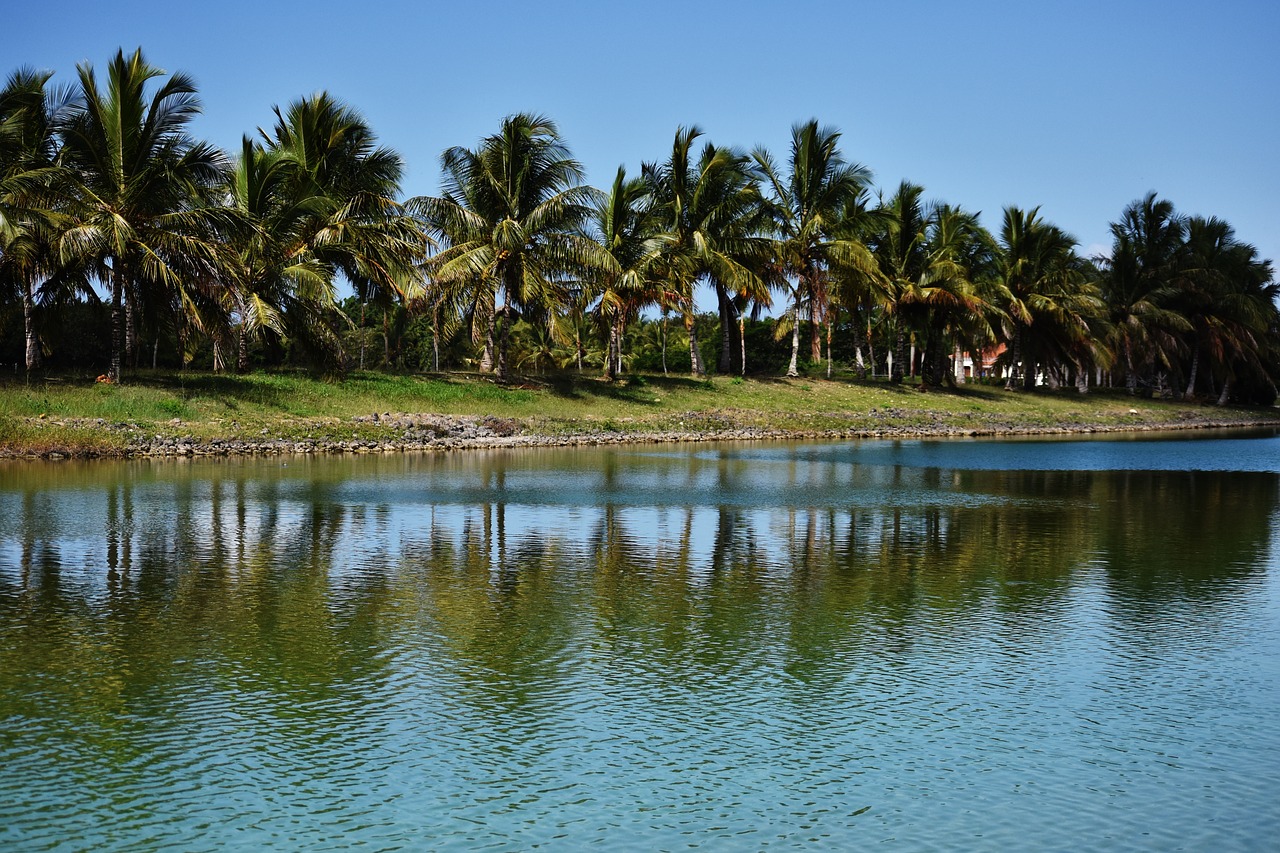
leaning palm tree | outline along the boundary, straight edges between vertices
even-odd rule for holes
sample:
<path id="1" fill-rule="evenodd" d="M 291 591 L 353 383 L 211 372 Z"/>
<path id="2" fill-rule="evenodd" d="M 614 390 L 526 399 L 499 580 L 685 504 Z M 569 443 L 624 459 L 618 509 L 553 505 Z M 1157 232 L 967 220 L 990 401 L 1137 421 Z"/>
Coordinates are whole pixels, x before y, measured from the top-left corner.
<path id="1" fill-rule="evenodd" d="M 213 304 L 197 294 L 201 283 L 211 281 L 226 259 L 217 236 L 230 228 L 235 218 L 214 203 L 229 167 L 223 152 L 188 135 L 188 124 L 201 109 L 193 80 L 182 72 L 171 75 L 148 95 L 149 84 L 166 73 L 146 62 L 139 49 L 127 57 L 120 50 L 107 66 L 107 90 L 100 89 L 93 67 L 85 63 L 78 67 L 81 99 L 62 130 L 63 153 L 74 174 L 78 224 L 68 233 L 69 243 L 95 259 L 98 273 L 107 283 L 111 296 L 112 352 L 108 378 L 120 381 L 127 322 L 132 345 L 138 314 L 147 299 L 166 305 L 181 305 L 200 321 L 201 307 Z"/>
<path id="2" fill-rule="evenodd" d="M 708 277 L 717 294 L 721 319 L 722 343 L 721 366 L 728 371 L 733 351 L 731 331 L 742 310 L 735 299 L 767 305 L 770 299 L 768 286 L 761 273 L 768 261 L 770 242 L 760 235 L 764 224 L 760 192 L 753 178 L 749 157 L 734 150 L 707 144 L 695 162 L 691 147 L 703 133 L 697 126 L 677 129 L 670 158 L 664 164 L 644 163 L 643 173 L 659 209 L 666 246 L 660 266 L 672 292 L 679 296 L 689 342 L 692 375 L 705 376 L 695 325 L 694 287 L 701 278 Z"/>
<path id="3" fill-rule="evenodd" d="M 815 363 L 821 358 L 820 328 L 831 296 L 826 286 L 829 269 L 838 268 L 845 277 L 862 280 L 879 278 L 876 261 L 858 235 L 861 226 L 854 220 L 865 218 L 867 193 L 872 173 L 861 165 L 846 163 L 838 149 L 840 132 L 811 121 L 793 126 L 791 152 L 785 175 L 765 149 L 756 149 L 751 156 L 770 194 L 765 207 L 775 238 L 774 252 L 784 278 L 795 281 L 792 328 L 792 353 L 787 375 L 796 377 L 802 303 L 808 303 L 811 327 L 810 356 Z"/>
<path id="4" fill-rule="evenodd" d="M 547 324 L 568 294 L 569 282 L 592 269 L 610 264 L 600 247 L 581 233 L 590 216 L 597 193 L 583 183 L 585 173 L 564 144 L 554 123 L 540 115 L 518 114 L 505 118 L 498 133 L 485 138 L 476 149 L 453 147 L 443 153 L 444 196 L 413 198 L 406 204 L 445 247 L 427 264 L 435 286 L 453 294 L 447 301 L 464 306 L 470 316 L 473 339 L 485 341 L 481 369 L 492 369 L 500 382 L 508 379 L 507 348 L 512 316 L 522 311 L 529 319 Z"/>

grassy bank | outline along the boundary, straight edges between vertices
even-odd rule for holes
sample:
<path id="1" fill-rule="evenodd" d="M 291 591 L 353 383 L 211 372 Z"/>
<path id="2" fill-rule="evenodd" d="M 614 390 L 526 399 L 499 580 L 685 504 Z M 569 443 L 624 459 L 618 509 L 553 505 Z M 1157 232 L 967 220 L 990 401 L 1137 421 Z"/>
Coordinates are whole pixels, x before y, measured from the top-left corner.
<path id="1" fill-rule="evenodd" d="M 475 376 L 396 376 L 363 371 L 336 383 L 301 374 L 263 373 L 244 377 L 145 371 L 119 387 L 70 377 L 0 383 L 0 453 L 7 455 L 127 455 L 142 442 L 169 439 L 202 446 L 214 441 L 306 440 L 323 446 L 351 440 L 389 442 L 404 438 L 403 424 L 372 414 L 421 413 L 501 419 L 507 432 L 554 437 L 597 434 L 720 433 L 739 430 L 806 435 L 843 433 L 944 434 L 1170 427 L 1275 423 L 1280 417 L 1277 409 L 1218 408 L 1191 402 L 1140 399 L 1116 392 L 1011 392 L 977 384 L 941 392 L 869 381 L 712 378 L 701 382 L 684 377 L 642 376 L 611 385 L 592 378 L 533 379 L 507 388 Z"/>

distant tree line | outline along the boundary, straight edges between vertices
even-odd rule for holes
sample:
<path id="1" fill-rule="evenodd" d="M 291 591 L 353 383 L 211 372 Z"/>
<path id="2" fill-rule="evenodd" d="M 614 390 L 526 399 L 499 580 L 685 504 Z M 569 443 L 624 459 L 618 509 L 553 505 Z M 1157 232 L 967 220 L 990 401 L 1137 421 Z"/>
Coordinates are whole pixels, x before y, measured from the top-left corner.
<path id="1" fill-rule="evenodd" d="M 983 376 L 1012 388 L 1100 386 L 1225 401 L 1271 402 L 1276 394 L 1280 329 L 1273 266 L 1220 219 L 1183 215 L 1153 192 L 1129 205 L 1112 225 L 1109 256 L 1084 258 L 1075 239 L 1031 209 L 1006 207 L 998 234 L 985 229 L 974 212 L 927 198 L 918 184 L 876 190 L 869 169 L 842 157 L 839 131 L 812 121 L 794 126 L 786 157 L 711 144 L 695 126 L 676 129 L 671 149 L 630 177 L 621 167 L 607 189 L 592 188 L 551 119 L 529 113 L 509 116 L 492 136 L 443 152 L 441 196 L 401 198 L 402 163 L 354 109 L 322 93 L 290 103 L 233 155 L 192 137 L 188 126 L 201 107 L 192 79 L 150 66 L 140 51 L 115 54 L 103 77 L 83 63 L 72 86 L 54 86 L 51 73 L 18 69 L 0 92 L 0 358 L 28 372 L 47 366 L 99 370 L 114 383 L 140 367 L 167 366 L 244 372 L 256 366 L 299 364 L 337 373 L 355 367 L 426 371 L 470 368 L 506 381 L 516 374 L 569 370 L 615 379 L 629 371 L 741 374 L 827 371 L 938 386 Z M 714 294 L 715 312 L 698 312 L 697 291 Z"/>

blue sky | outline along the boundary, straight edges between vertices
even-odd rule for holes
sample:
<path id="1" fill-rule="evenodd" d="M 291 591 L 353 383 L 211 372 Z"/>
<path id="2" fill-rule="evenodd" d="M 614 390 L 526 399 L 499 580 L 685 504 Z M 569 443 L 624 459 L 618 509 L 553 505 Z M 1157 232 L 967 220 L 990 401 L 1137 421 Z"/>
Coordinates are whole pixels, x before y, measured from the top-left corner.
<path id="1" fill-rule="evenodd" d="M 439 186 L 438 154 L 452 144 L 472 145 L 513 111 L 541 112 L 554 119 L 594 185 L 606 186 L 620 163 L 634 174 L 642 161 L 663 159 L 677 126 L 698 123 L 711 141 L 748 148 L 762 144 L 784 158 L 792 123 L 815 117 L 842 130 L 844 155 L 873 169 L 877 185 L 890 190 L 903 178 L 925 185 L 927 196 L 977 210 L 994 231 L 1005 205 L 1036 206 L 1090 252 L 1110 244 L 1107 227 L 1127 203 L 1154 189 L 1184 212 L 1224 217 L 1268 258 L 1280 260 L 1280 63 L 1280 10 L 1265 2 L 887 3 L 756 2 L 538 3 L 333 2 L 99 3 L 15 4 L 2 15 L 0 56 L 5 74 L 23 64 L 53 70 L 67 83 L 82 60 L 101 68 L 117 48 L 142 47 L 150 62 L 195 76 L 206 112 L 194 130 L 232 152 L 242 134 L 271 121 L 271 107 L 324 88 L 357 108 L 407 163 L 406 194 L 433 194 Z"/>

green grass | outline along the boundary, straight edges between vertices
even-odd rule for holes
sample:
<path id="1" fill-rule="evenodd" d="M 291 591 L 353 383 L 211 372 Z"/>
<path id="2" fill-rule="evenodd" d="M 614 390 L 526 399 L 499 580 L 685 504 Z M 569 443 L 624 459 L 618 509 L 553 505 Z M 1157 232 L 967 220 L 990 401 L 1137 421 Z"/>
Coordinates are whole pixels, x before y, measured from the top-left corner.
<path id="1" fill-rule="evenodd" d="M 995 387 L 968 385 L 953 390 L 924 392 L 913 386 L 846 380 L 720 377 L 697 381 L 683 376 L 640 375 L 615 383 L 570 375 L 532 378 L 506 387 L 476 375 L 411 376 L 359 371 L 337 382 L 300 373 L 280 372 L 236 376 L 141 371 L 119 386 L 56 376 L 41 381 L 0 383 L 0 445 L 12 451 L 47 453 L 52 447 L 106 454 L 124 446 L 131 435 L 250 440 L 264 436 L 328 440 L 395 437 L 390 427 L 352 421 L 356 417 L 389 412 L 489 415 L 519 420 L 527 430 L 546 434 L 727 429 L 749 427 L 803 431 L 901 429 L 1035 430 L 1067 426 L 1144 427 L 1204 419 L 1243 424 L 1275 419 L 1277 410 L 1221 409 L 1191 403 L 1133 398 L 1119 392 L 1009 392 Z"/>

